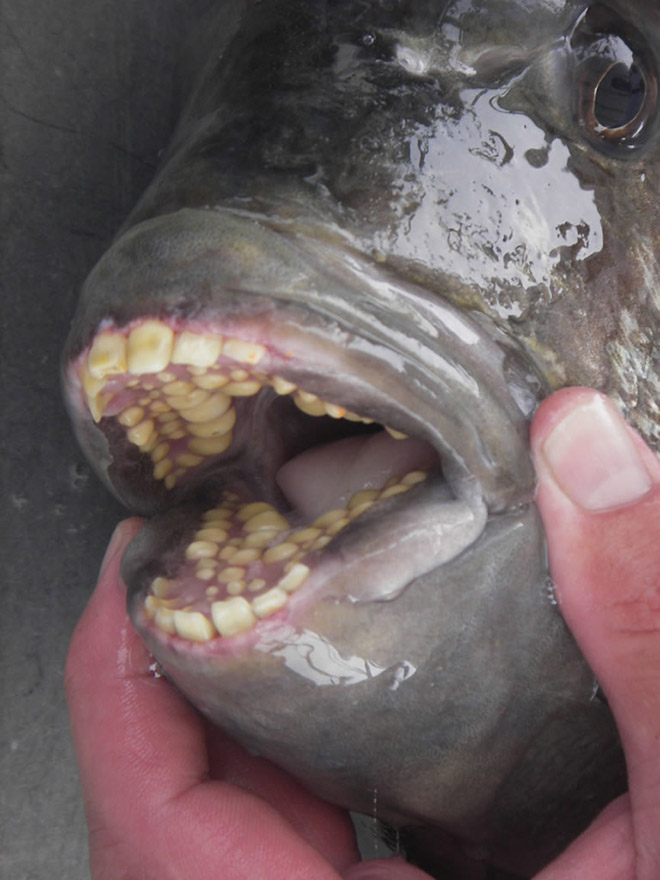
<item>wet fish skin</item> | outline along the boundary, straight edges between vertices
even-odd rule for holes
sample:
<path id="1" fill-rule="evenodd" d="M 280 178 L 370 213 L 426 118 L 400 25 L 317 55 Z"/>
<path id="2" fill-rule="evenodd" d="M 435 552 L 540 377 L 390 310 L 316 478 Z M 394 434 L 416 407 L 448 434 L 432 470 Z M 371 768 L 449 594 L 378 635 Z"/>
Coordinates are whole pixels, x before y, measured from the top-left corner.
<path id="1" fill-rule="evenodd" d="M 212 315 L 221 289 L 223 308 L 239 311 L 252 292 L 292 308 L 307 306 L 311 326 L 325 303 L 378 336 L 407 335 L 429 356 L 433 345 L 419 327 L 435 301 L 464 311 L 481 343 L 495 339 L 533 374 L 528 398 L 566 384 L 590 384 L 612 395 L 648 441 L 658 443 L 658 287 L 656 197 L 660 180 L 656 82 L 660 59 L 660 11 L 639 0 L 542 0 L 498 0 L 400 3 L 384 2 L 231 3 L 206 34 L 214 49 L 153 185 L 144 195 L 83 299 L 68 354 L 77 353 L 102 320 L 127 321 L 142 314 Z M 594 693 L 594 681 L 546 595 L 545 558 L 528 459 L 505 450 L 489 422 L 513 420 L 509 383 L 494 357 L 483 434 L 499 468 L 479 474 L 492 516 L 483 539 L 453 564 L 419 578 L 395 602 L 323 603 L 303 621 L 307 645 L 292 636 L 256 657 L 202 663 L 192 654 L 168 655 L 150 632 L 144 637 L 189 698 L 251 747 L 291 770 L 328 799 L 369 813 L 377 780 L 380 815 L 397 824 L 438 825 L 500 865 L 527 876 L 550 858 L 624 785 L 623 765 L 611 715 Z M 647 78 L 638 131 L 606 138 L 585 120 L 585 92 L 602 76 L 602 33 L 633 47 Z M 358 663 L 350 683 L 324 688 L 281 668 L 314 642 Z M 137 601 L 161 534 L 156 525 L 134 544 L 123 567 Z M 222 257 L 222 269 L 208 267 L 173 241 L 199 237 L 200 225 Z M 369 281 L 371 269 L 397 293 L 388 318 Z M 426 835 L 420 860 L 439 875 L 441 859 Z M 380 326 L 371 328 L 363 303 L 378 304 Z M 380 661 L 381 673 L 368 677 L 359 660 Z M 164 270 L 153 256 L 168 249 L 175 254 Z M 304 293 L 296 281 L 313 273 L 319 272 Z M 521 440 L 524 417 L 512 432 Z"/>

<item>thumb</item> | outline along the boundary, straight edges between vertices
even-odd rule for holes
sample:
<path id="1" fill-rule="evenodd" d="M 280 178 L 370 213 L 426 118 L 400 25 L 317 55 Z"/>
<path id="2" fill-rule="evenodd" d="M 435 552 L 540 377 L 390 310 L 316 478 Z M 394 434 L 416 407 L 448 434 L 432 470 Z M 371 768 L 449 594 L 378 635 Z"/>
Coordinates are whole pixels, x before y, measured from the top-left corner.
<path id="1" fill-rule="evenodd" d="M 588 389 L 574 388 L 553 394 L 539 409 L 532 426 L 532 450 L 539 480 L 537 500 L 547 533 L 550 567 L 562 613 L 608 698 L 622 738 L 627 760 L 638 878 L 656 877 L 660 856 L 660 625 L 660 462 L 633 430 L 627 426 L 610 400 Z"/>

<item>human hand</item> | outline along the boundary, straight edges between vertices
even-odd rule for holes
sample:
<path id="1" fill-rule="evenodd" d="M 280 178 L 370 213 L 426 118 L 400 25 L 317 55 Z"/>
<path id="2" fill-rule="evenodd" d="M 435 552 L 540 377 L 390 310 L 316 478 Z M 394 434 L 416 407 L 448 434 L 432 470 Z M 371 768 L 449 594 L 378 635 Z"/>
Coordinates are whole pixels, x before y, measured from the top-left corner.
<path id="1" fill-rule="evenodd" d="M 128 621 L 125 610 L 125 593 L 119 579 L 119 564 L 124 548 L 142 522 L 134 518 L 119 525 L 107 551 L 96 589 L 74 633 L 67 658 L 65 680 L 75 752 L 78 762 L 89 834 L 91 875 L 94 880 L 351 880 L 429 880 L 428 875 L 396 858 L 360 861 L 352 826 L 346 813 L 315 798 L 287 774 L 265 760 L 252 756 L 220 731 L 209 724 L 161 678 L 149 671 L 152 659 Z"/>
<path id="2" fill-rule="evenodd" d="M 551 570 L 561 611 L 607 697 L 621 734 L 628 769 L 629 793 L 613 802 L 560 857 L 536 876 L 535 880 L 656 880 L 660 875 L 660 540 L 660 461 L 618 415 L 613 403 L 592 391 L 578 388 L 561 391 L 544 401 L 532 424 L 531 443 L 539 481 L 537 500 L 547 534 Z"/>

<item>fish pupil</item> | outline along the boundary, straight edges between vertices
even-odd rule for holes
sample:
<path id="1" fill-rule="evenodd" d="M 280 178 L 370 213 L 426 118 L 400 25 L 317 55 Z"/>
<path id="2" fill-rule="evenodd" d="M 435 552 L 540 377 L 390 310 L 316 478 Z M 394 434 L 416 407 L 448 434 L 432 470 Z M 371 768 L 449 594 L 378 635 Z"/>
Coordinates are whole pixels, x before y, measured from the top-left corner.
<path id="1" fill-rule="evenodd" d="M 615 64 L 605 73 L 597 87 L 594 102 L 594 114 L 599 125 L 606 129 L 617 129 L 625 127 L 634 121 L 643 107 L 646 95 L 646 88 L 644 78 L 638 67 L 634 64 L 627 66 L 623 61 Z"/>

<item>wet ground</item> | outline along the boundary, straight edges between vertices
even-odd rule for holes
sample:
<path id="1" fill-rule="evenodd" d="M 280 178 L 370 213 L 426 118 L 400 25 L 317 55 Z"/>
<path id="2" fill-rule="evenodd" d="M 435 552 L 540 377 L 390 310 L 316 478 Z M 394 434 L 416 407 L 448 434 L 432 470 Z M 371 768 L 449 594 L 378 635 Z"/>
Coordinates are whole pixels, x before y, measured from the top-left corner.
<path id="1" fill-rule="evenodd" d="M 0 877 L 16 880 L 81 880 L 88 877 L 85 829 L 62 692 L 62 669 L 69 636 L 93 586 L 106 542 L 123 511 L 97 482 L 77 448 L 61 404 L 59 389 L 59 355 L 82 281 L 153 174 L 158 151 L 166 144 L 176 114 L 172 86 L 181 35 L 208 0 L 96 0 L 3 0 L 0 9 L 0 148 L 0 334 L 0 485 L 0 572 L 3 584 L 0 617 L 0 755 Z"/>

